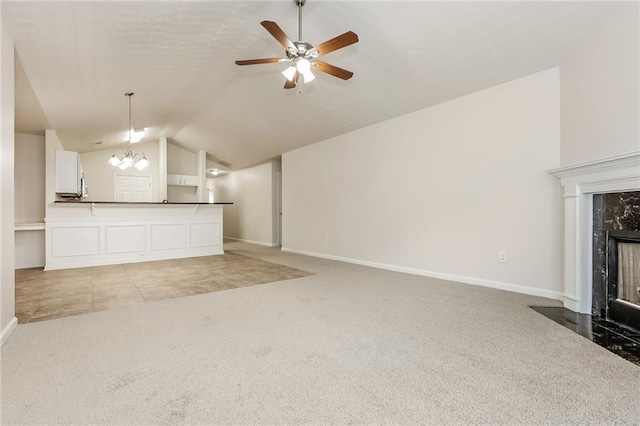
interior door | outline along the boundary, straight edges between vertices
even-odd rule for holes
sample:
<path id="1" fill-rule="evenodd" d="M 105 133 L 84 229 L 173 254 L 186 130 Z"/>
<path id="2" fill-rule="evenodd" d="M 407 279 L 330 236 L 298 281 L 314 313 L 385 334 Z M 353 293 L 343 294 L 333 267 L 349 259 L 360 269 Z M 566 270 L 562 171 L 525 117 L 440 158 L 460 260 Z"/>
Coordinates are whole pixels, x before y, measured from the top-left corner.
<path id="1" fill-rule="evenodd" d="M 151 176 L 138 176 L 116 175 L 115 196 L 115 200 L 118 202 L 148 202 L 152 200 Z"/>

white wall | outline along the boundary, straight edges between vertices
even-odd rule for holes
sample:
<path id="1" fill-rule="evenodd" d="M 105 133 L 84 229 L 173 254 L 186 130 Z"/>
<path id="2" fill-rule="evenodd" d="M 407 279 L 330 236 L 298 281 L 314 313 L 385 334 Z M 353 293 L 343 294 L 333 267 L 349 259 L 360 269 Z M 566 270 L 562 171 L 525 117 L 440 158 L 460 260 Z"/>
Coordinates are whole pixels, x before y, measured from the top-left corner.
<path id="1" fill-rule="evenodd" d="M 235 204 L 224 206 L 224 236 L 231 238 L 272 246 L 276 245 L 277 241 L 274 231 L 274 195 L 273 178 L 275 171 L 279 169 L 279 163 L 272 162 L 238 171 L 213 179 L 215 202 L 231 202 Z"/>
<path id="2" fill-rule="evenodd" d="M 640 150 L 640 68 L 639 64 L 640 46 L 640 2 L 620 2 L 610 5 L 614 11 L 606 20 L 602 20 L 594 30 L 591 36 L 580 45 L 571 56 L 567 57 L 560 66 L 562 130 L 562 140 L 561 161 L 562 165 L 570 165 Z"/>
<path id="3" fill-rule="evenodd" d="M 167 174 L 196 175 L 196 154 L 169 142 L 167 145 Z"/>
<path id="4" fill-rule="evenodd" d="M 272 164 L 272 195 L 272 241 L 274 245 L 281 245 L 280 237 L 281 215 L 280 217 L 281 205 L 281 180 L 279 181 L 278 177 L 281 173 L 282 169 L 281 165 L 281 161 L 274 161 Z"/>
<path id="5" fill-rule="evenodd" d="M 45 215 L 45 155 L 44 136 L 15 133 L 15 219 L 16 223 L 27 222 L 43 222 Z"/>
<path id="6" fill-rule="evenodd" d="M 559 70 L 555 68 L 286 153 L 282 159 L 283 187 L 283 249 L 372 264 L 389 268 L 558 298 L 562 288 L 562 218 L 560 185 L 546 171 L 559 165 L 560 151 Z M 508 253 L 508 263 L 499 263 L 499 251 Z"/>
<path id="7" fill-rule="evenodd" d="M 4 23 L 0 11 L 0 340 L 4 343 L 17 323 L 15 316 L 15 283 L 14 260 L 14 120 L 14 47 L 13 40 L 7 27 Z"/>
<path id="8" fill-rule="evenodd" d="M 167 145 L 167 174 L 191 175 L 192 176 L 197 174 L 197 163 L 196 154 L 175 145 L 169 142 Z M 171 202 L 193 202 L 197 201 L 197 188 L 190 186 L 179 186 L 167 185 L 167 200 Z"/>
<path id="9" fill-rule="evenodd" d="M 160 197 L 159 160 L 159 145 L 158 141 L 150 141 L 148 142 L 141 142 L 130 146 L 133 152 L 143 152 L 151 165 L 145 169 L 140 171 L 134 168 L 130 168 L 126 170 L 122 170 L 107 163 L 115 150 L 111 149 L 80 154 L 80 160 L 82 164 L 85 178 L 88 188 L 88 194 L 87 201 L 115 201 L 115 181 L 117 175 L 134 176 L 147 176 L 151 177 L 152 187 L 152 201 L 163 201 Z"/>
<path id="10" fill-rule="evenodd" d="M 46 242 L 44 229 L 40 230 L 23 230 L 15 232 L 15 269 L 36 268 L 41 268 L 45 266 L 45 246 Z"/>
<path id="11" fill-rule="evenodd" d="M 49 217 L 55 206 L 54 202 L 56 201 L 55 185 L 56 181 L 55 160 L 55 150 L 65 150 L 55 131 L 47 129 L 45 132 L 45 218 Z"/>

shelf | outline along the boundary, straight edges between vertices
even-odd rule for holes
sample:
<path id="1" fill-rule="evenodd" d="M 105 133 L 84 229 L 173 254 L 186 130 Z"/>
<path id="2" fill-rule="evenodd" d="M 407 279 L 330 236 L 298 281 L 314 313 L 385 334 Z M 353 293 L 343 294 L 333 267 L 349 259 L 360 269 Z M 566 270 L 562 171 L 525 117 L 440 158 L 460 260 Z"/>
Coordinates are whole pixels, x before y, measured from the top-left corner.
<path id="1" fill-rule="evenodd" d="M 30 222 L 28 223 L 16 223 L 14 226 L 14 230 L 17 231 L 30 231 L 45 230 L 45 223 L 41 222 Z"/>

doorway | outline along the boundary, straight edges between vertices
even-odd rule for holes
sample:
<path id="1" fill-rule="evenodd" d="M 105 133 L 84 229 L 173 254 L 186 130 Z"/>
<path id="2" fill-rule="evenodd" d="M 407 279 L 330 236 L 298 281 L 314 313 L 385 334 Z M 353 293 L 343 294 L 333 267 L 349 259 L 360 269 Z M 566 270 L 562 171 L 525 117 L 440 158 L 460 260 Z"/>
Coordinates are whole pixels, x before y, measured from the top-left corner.
<path id="1" fill-rule="evenodd" d="M 276 234 L 278 246 L 282 246 L 282 173 L 278 171 L 277 175 L 276 190 L 276 210 L 277 208 L 276 217 L 276 228 L 277 226 Z"/>
<path id="2" fill-rule="evenodd" d="M 115 202 L 148 202 L 152 201 L 152 197 L 151 176 L 138 176 L 116 175 L 115 190 Z"/>

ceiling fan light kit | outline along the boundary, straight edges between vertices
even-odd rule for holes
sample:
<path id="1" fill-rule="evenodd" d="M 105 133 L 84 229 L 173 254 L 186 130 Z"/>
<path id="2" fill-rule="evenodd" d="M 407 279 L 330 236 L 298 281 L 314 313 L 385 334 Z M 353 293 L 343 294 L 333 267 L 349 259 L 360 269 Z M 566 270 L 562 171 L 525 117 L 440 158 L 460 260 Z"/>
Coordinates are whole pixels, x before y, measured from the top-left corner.
<path id="1" fill-rule="evenodd" d="M 299 23 L 298 28 L 299 34 L 298 41 L 292 41 L 276 23 L 271 21 L 262 21 L 261 25 L 284 47 L 286 58 L 271 58 L 244 60 L 239 60 L 234 63 L 241 66 L 270 63 L 291 62 L 293 63 L 281 73 L 286 79 L 284 89 L 296 88 L 300 75 L 303 75 L 304 83 L 308 83 L 316 78 L 311 69 L 331 75 L 344 80 L 348 80 L 353 76 L 352 72 L 343 69 L 318 60 L 318 57 L 358 42 L 358 36 L 350 31 L 318 45 L 314 46 L 302 40 L 302 8 L 307 0 L 293 0 L 298 8 Z"/>

